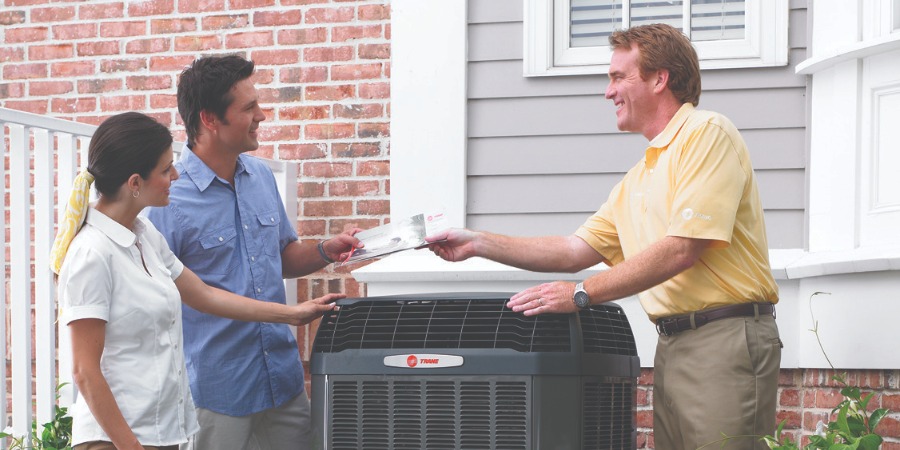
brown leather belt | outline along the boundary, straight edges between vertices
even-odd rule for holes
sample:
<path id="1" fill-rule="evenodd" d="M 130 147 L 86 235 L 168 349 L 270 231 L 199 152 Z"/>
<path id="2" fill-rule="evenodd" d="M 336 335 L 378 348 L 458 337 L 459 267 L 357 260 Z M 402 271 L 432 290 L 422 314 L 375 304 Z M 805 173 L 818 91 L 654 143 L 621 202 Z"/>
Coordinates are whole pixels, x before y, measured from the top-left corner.
<path id="1" fill-rule="evenodd" d="M 775 316 L 775 309 L 774 304 L 766 302 L 761 303 L 745 303 L 732 305 L 708 310 L 700 311 L 684 315 L 674 316 L 658 319 L 656 323 L 656 328 L 659 335 L 671 336 L 684 331 L 698 328 L 710 322 L 726 318 L 737 317 L 744 317 L 760 315 L 768 315 Z"/>

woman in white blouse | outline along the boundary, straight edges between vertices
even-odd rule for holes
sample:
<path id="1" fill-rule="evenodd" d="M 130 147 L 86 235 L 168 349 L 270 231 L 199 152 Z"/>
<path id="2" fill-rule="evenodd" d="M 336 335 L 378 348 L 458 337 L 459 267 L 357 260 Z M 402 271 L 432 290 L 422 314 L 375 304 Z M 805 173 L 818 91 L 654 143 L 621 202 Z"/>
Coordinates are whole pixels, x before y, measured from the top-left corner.
<path id="1" fill-rule="evenodd" d="M 130 112 L 110 117 L 99 126 L 90 142 L 88 169 L 79 176 L 52 254 L 54 270 L 60 274 L 62 319 L 71 330 L 75 382 L 80 394 L 72 408 L 75 450 L 175 449 L 198 429 L 182 351 L 181 302 L 205 312 L 239 320 L 305 324 L 334 308 L 333 301 L 344 295 L 332 294 L 294 306 L 252 300 L 206 285 L 174 256 L 162 235 L 139 213 L 147 206 L 167 206 L 170 183 L 179 176 L 173 165 L 172 137 L 168 129 L 146 115 Z M 92 178 L 100 196 L 95 206 L 87 207 L 86 198 Z"/>

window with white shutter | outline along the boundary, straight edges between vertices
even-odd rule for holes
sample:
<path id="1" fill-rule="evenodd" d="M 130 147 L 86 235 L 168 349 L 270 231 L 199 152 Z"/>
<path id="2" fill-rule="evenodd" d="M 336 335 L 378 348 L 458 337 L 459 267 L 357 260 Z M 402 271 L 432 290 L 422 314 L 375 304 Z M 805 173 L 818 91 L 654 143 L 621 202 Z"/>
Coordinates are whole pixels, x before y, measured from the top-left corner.
<path id="1" fill-rule="evenodd" d="M 682 31 L 690 38 L 698 52 L 702 69 L 787 65 L 787 33 L 788 5 L 786 0 L 525 0 L 525 76 L 535 76 L 606 73 L 611 53 L 608 44 L 608 36 L 615 30 L 653 23 L 666 23 Z"/>

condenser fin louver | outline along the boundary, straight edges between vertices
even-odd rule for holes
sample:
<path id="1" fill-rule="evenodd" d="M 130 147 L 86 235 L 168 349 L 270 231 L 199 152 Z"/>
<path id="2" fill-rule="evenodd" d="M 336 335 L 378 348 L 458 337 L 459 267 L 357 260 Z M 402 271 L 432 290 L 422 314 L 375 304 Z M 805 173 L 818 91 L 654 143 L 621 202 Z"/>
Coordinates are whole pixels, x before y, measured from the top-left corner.
<path id="1" fill-rule="evenodd" d="M 530 407 L 527 383 L 520 380 L 486 380 L 475 377 L 463 377 L 450 380 L 437 380 L 402 377 L 387 379 L 376 377 L 363 377 L 359 379 L 337 381 L 330 386 L 333 400 L 332 450 L 354 450 L 363 448 L 424 449 L 440 449 L 455 448 L 457 441 L 462 449 L 524 449 L 528 443 L 527 434 Z"/>

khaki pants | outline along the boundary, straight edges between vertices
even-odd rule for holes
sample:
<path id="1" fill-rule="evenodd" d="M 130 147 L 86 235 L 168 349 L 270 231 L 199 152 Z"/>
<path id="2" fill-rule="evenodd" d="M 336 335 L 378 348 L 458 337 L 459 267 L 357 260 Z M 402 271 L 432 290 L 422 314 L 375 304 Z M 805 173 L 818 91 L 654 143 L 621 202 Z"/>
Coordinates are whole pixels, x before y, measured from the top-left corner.
<path id="1" fill-rule="evenodd" d="M 217 413 L 206 409 L 198 408 L 197 413 L 200 426 L 200 431 L 189 439 L 188 443 L 181 446 L 181 450 L 304 450 L 310 449 L 311 426 L 310 419 L 310 405 L 306 392 L 302 392 L 293 399 L 283 405 L 248 416 L 235 417 Z"/>
<path id="2" fill-rule="evenodd" d="M 95 441 L 91 442 L 83 443 L 73 447 L 73 450 L 117 450 L 115 446 L 111 442 L 101 441 Z M 179 446 L 175 445 L 169 446 L 142 446 L 146 450 L 177 450 Z"/>
<path id="3" fill-rule="evenodd" d="M 653 402 L 655 447 L 662 450 L 694 450 L 707 444 L 721 440 L 723 432 L 729 436 L 754 436 L 732 439 L 724 448 L 729 449 L 768 450 L 767 446 L 758 440 L 761 436 L 774 434 L 779 370 L 782 346 L 775 321 L 771 316 L 728 318 L 712 322 L 695 330 L 690 330 L 671 336 L 660 336 L 655 357 Z M 722 448 L 718 443 L 706 448 Z"/>

